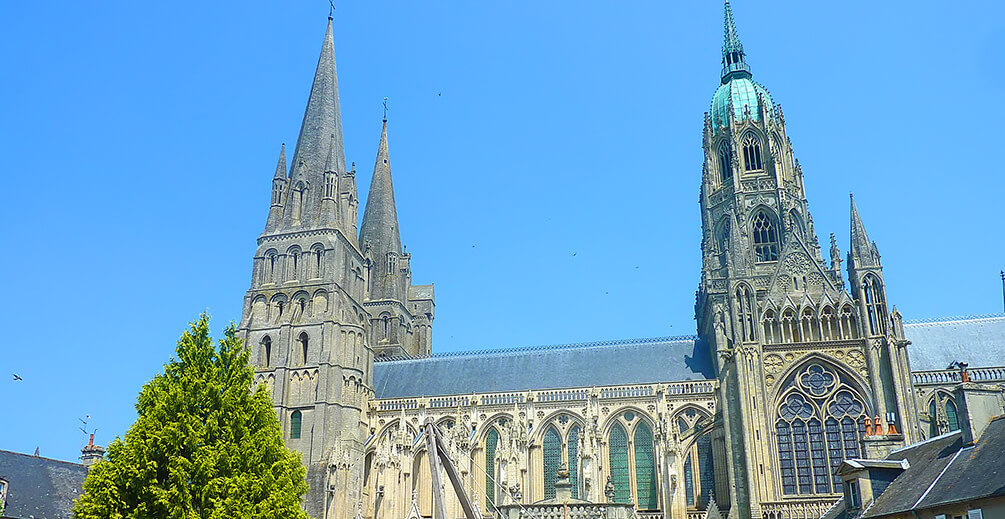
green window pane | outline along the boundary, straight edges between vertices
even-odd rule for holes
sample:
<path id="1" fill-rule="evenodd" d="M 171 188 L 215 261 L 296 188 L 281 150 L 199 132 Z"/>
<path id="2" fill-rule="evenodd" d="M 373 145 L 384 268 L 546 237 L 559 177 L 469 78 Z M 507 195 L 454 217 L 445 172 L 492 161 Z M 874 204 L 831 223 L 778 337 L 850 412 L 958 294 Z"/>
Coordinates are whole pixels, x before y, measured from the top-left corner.
<path id="1" fill-rule="evenodd" d="M 713 458 L 711 434 L 706 434 L 698 439 L 696 443 L 697 447 L 700 490 L 701 502 L 708 506 L 708 499 L 714 488 L 714 463 Z"/>
<path id="2" fill-rule="evenodd" d="M 499 437 L 498 433 L 495 429 L 491 429 L 488 434 L 486 439 L 485 458 L 485 471 L 486 475 L 485 492 L 487 507 L 491 510 L 495 510 L 495 486 L 493 478 L 494 470 L 494 460 Z"/>
<path id="3" fill-rule="evenodd" d="M 693 472 L 692 460 L 689 454 L 685 462 L 684 469 L 684 475 L 685 491 L 686 503 L 688 507 L 695 507 L 695 502 Z"/>
<path id="4" fill-rule="evenodd" d="M 561 465 L 562 445 L 561 438 L 558 433 L 554 428 L 549 428 L 544 437 L 543 444 L 544 487 L 544 495 L 545 499 L 552 499 L 556 497 L 556 491 L 555 486 L 557 479 L 557 472 Z"/>
<path id="5" fill-rule="evenodd" d="M 291 414 L 290 429 L 290 439 L 297 439 L 301 438 L 302 422 L 302 414 L 300 410 L 296 410 Z"/>
<path id="6" fill-rule="evenodd" d="M 578 443 L 580 430 L 578 426 L 573 426 L 569 433 L 568 446 L 568 466 L 570 474 L 570 482 L 573 484 L 572 489 L 572 496 L 575 500 L 579 498 L 579 489 L 580 485 L 579 481 L 578 460 Z"/>
<path id="7" fill-rule="evenodd" d="M 961 429 L 958 420 L 957 409 L 955 403 L 950 399 L 946 401 L 945 407 L 947 418 L 948 425 L 950 432 L 955 431 Z"/>
<path id="8" fill-rule="evenodd" d="M 623 427 L 619 424 L 615 424 L 612 428 L 609 434 L 609 464 L 612 481 L 615 492 L 614 502 L 621 503 L 627 503 L 631 502 L 630 490 L 630 471 L 628 457 L 627 435 Z"/>
<path id="9" fill-rule="evenodd" d="M 937 406 L 934 398 L 930 403 L 929 407 L 930 425 L 930 439 L 939 435 L 939 431 L 937 413 Z"/>
<path id="10" fill-rule="evenodd" d="M 634 438 L 637 493 L 637 509 L 644 510 L 656 510 L 658 506 L 658 495 L 656 483 L 655 461 L 652 431 L 645 422 L 640 422 L 635 432 Z"/>

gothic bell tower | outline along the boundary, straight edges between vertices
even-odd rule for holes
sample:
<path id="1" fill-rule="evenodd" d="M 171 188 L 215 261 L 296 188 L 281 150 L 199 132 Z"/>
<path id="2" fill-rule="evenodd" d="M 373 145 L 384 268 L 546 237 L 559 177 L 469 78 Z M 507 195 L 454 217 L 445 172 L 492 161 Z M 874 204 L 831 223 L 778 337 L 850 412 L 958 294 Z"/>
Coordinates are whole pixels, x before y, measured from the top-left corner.
<path id="1" fill-rule="evenodd" d="M 704 156 L 700 200 L 702 219 L 702 274 L 695 300 L 699 341 L 714 357 L 720 385 L 729 470 L 723 473 L 730 496 L 716 496 L 720 507 L 730 507 L 730 517 L 747 518 L 787 506 L 823 506 L 839 497 L 843 487 L 832 471 L 843 458 L 860 456 L 866 425 L 878 417 L 885 440 L 909 442 L 919 438 L 900 315 L 888 312 L 878 258 L 853 207 L 852 251 L 849 255 L 850 294 L 842 277 L 840 254 L 831 234 L 830 265 L 825 264 L 807 201 L 802 170 L 787 135 L 784 115 L 765 87 L 755 81 L 726 0 L 721 81 L 705 119 L 703 137 Z"/>
<path id="2" fill-rule="evenodd" d="M 357 194 L 354 168 L 347 168 L 344 153 L 331 17 L 329 21 L 293 158 L 288 169 L 284 145 L 272 181 L 272 197 L 265 228 L 259 239 L 253 262 L 251 286 L 245 297 L 239 333 L 251 351 L 257 382 L 270 388 L 287 446 L 301 453 L 310 489 L 303 502 L 310 517 L 346 519 L 354 517 L 361 500 L 362 460 L 366 431 L 363 412 L 372 393 L 373 351 L 367 339 L 370 316 L 364 307 L 370 266 L 357 243 Z"/>

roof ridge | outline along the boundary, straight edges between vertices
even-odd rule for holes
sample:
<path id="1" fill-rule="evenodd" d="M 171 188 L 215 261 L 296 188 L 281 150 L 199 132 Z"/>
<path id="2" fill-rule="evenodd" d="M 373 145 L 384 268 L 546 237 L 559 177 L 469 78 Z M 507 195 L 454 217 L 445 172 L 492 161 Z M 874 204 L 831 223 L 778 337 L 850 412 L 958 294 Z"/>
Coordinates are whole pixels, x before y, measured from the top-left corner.
<path id="1" fill-rule="evenodd" d="M 27 458 L 62 463 L 81 467 L 85 466 L 83 464 L 70 461 L 53 458 L 42 456 L 36 456 L 32 454 L 21 453 L 19 452 L 2 449 L 0 449 L 0 453 L 14 454 L 15 455 Z"/>
<path id="2" fill-rule="evenodd" d="M 931 324 L 952 322 L 997 319 L 1005 318 L 1005 313 L 989 313 L 985 314 L 974 314 L 962 316 L 941 317 L 922 319 L 912 319 L 903 321 L 905 325 L 910 325 Z"/>
<path id="3" fill-rule="evenodd" d="M 697 335 L 671 336 L 628 339 L 620 339 L 573 343 L 563 343 L 547 345 L 514 347 L 508 348 L 492 348 L 486 349 L 445 352 L 416 356 L 393 356 L 375 360 L 375 362 L 385 362 L 426 359 L 431 358 L 444 358 L 487 355 L 492 354 L 543 351 L 624 345 L 629 344 L 649 344 L 659 342 L 674 342 L 693 341 L 697 339 Z"/>

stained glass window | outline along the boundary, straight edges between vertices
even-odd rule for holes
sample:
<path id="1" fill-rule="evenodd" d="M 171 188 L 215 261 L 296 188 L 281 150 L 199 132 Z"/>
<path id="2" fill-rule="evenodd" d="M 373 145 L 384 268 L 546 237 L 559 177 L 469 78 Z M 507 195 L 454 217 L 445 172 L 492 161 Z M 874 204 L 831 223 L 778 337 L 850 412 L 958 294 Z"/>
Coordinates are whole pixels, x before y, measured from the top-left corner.
<path id="1" fill-rule="evenodd" d="M 499 438 L 498 432 L 493 428 L 488 433 L 486 438 L 485 457 L 485 471 L 486 475 L 485 492 L 487 506 L 491 510 L 495 509 L 495 501 L 494 464 L 497 446 Z"/>
<path id="2" fill-rule="evenodd" d="M 775 427 L 782 489 L 785 495 L 838 493 L 842 491 L 841 479 L 833 474 L 843 459 L 859 457 L 859 442 L 864 433 L 863 418 L 868 414 L 863 399 L 835 372 L 820 364 L 814 363 L 797 373 L 783 390 L 787 391 L 779 404 Z"/>
<path id="3" fill-rule="evenodd" d="M 938 416 L 936 400 L 937 399 L 933 398 L 929 405 L 930 429 L 930 438 L 938 436 L 940 431 L 938 423 Z"/>
<path id="4" fill-rule="evenodd" d="M 708 505 L 707 500 L 714 487 L 714 459 L 712 449 L 711 434 L 706 434 L 697 440 L 698 468 L 699 466 L 700 500 L 703 505 Z"/>
<path id="5" fill-rule="evenodd" d="M 569 432 L 568 443 L 568 467 L 572 484 L 572 496 L 575 500 L 579 498 L 579 491 L 578 448 L 580 428 L 574 425 Z"/>
<path id="6" fill-rule="evenodd" d="M 302 420 L 302 414 L 300 410 L 296 410 L 291 414 L 290 427 L 290 439 L 297 439 L 301 438 Z"/>
<path id="7" fill-rule="evenodd" d="M 652 432 L 646 423 L 641 421 L 636 428 L 634 438 L 637 496 L 637 510 L 654 510 L 658 508 L 658 494 L 656 486 L 656 479 L 654 449 Z"/>
<path id="8" fill-rule="evenodd" d="M 686 503 L 688 507 L 693 507 L 696 505 L 693 476 L 693 466 L 691 457 L 689 457 L 685 460 L 684 469 L 684 477 L 685 489 Z"/>
<path id="9" fill-rule="evenodd" d="M 960 429 L 958 418 L 957 408 L 952 398 L 947 398 L 945 406 L 948 427 L 950 432 L 955 431 Z"/>
<path id="10" fill-rule="evenodd" d="M 562 450 L 562 445 L 561 438 L 556 430 L 552 426 L 545 434 L 543 441 L 544 499 L 553 499 L 556 495 L 556 490 L 555 486 L 557 479 L 557 472 L 561 466 Z"/>
<path id="11" fill-rule="evenodd" d="M 628 455 L 628 446 L 627 435 L 621 424 L 615 423 L 609 434 L 609 464 L 612 481 L 615 489 L 614 501 L 618 503 L 627 503 L 631 502 L 630 487 L 630 471 Z"/>

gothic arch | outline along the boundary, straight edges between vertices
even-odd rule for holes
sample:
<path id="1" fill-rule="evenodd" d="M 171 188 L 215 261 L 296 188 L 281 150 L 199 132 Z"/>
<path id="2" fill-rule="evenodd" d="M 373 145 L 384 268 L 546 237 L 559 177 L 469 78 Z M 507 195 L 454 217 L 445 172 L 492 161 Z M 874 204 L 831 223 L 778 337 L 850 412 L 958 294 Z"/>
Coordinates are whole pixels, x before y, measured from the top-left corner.
<path id="1" fill-rule="evenodd" d="M 620 419 L 628 413 L 633 413 L 633 417 L 631 421 L 625 420 L 621 425 L 626 428 L 626 432 L 630 435 L 634 434 L 635 429 L 639 423 L 640 419 L 645 421 L 651 430 L 656 430 L 656 424 L 648 412 L 641 408 L 633 405 L 627 405 L 618 408 L 608 416 L 601 430 L 602 436 L 606 438 L 614 424 L 618 423 Z"/>
<path id="2" fill-rule="evenodd" d="M 535 444 L 540 444 L 547 426 L 558 423 L 556 426 L 562 434 L 564 438 L 567 433 L 574 425 L 578 425 L 582 431 L 585 429 L 585 420 L 581 418 L 578 414 L 565 409 L 560 409 L 554 411 L 539 421 L 540 426 L 536 428 L 531 437 L 531 441 Z M 567 423 L 560 423 L 559 420 L 564 416 L 568 417 Z"/>
<path id="3" fill-rule="evenodd" d="M 734 305 L 736 318 L 736 325 L 739 329 L 742 341 L 747 342 L 756 340 L 757 335 L 756 331 L 757 327 L 755 317 L 758 313 L 755 292 L 752 286 L 745 282 L 740 282 L 734 285 L 733 292 Z"/>
<path id="4" fill-rule="evenodd" d="M 514 421 L 512 415 L 507 412 L 498 412 L 491 415 L 478 426 L 476 432 L 476 443 L 480 445 L 483 444 L 490 430 L 494 428 L 501 435 L 501 428 L 506 427 Z M 505 420 L 505 425 L 500 423 L 500 419 Z"/>
<path id="5" fill-rule="evenodd" d="M 766 156 L 764 143 L 767 141 L 762 135 L 752 130 L 747 130 L 742 133 L 739 141 L 741 145 L 744 172 L 748 172 L 763 171 Z"/>
<path id="6" fill-rule="evenodd" d="M 819 352 L 811 352 L 778 374 L 777 380 L 782 381 L 768 395 L 769 401 L 777 403 L 786 385 L 792 382 L 797 373 L 814 363 L 821 364 L 838 372 L 839 375 L 846 377 L 852 388 L 866 399 L 865 404 L 868 409 L 874 408 L 874 403 L 871 399 L 871 392 L 869 383 L 852 369 L 839 360 L 827 354 Z"/>
<path id="7" fill-rule="evenodd" d="M 783 241 L 778 214 L 772 209 L 763 204 L 759 204 L 752 209 L 748 221 L 748 226 L 755 255 L 755 261 L 760 262 L 777 261 Z"/>

